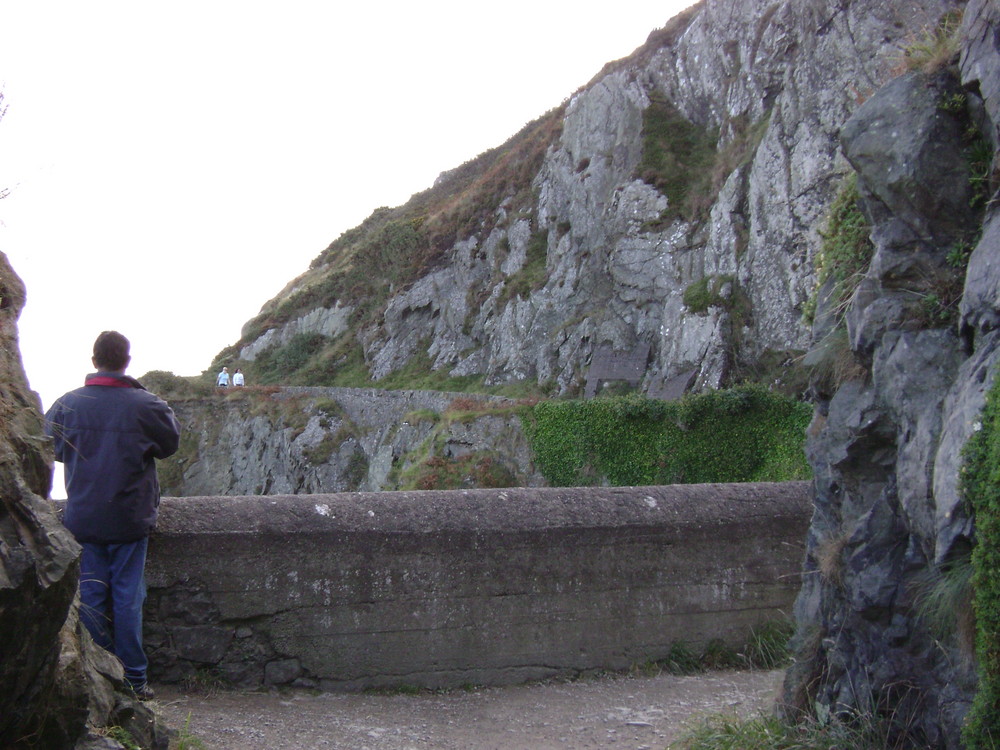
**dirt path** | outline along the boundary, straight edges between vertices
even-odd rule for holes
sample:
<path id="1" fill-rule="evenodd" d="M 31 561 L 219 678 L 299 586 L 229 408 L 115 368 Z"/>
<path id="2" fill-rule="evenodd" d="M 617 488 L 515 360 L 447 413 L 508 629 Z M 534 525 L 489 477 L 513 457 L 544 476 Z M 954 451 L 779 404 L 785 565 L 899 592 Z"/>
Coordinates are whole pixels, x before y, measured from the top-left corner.
<path id="1" fill-rule="evenodd" d="M 158 686 L 156 705 L 174 730 L 187 726 L 187 735 L 201 741 L 208 750 L 308 750 L 332 748 L 358 750 L 592 750 L 602 748 L 661 750 L 679 737 L 685 726 L 703 716 L 719 713 L 753 715 L 772 706 L 782 672 L 744 672 L 724 671 L 691 676 L 620 677 L 412 695 L 322 694 L 301 691 L 263 692 L 223 692 L 187 695 L 175 686 Z"/>

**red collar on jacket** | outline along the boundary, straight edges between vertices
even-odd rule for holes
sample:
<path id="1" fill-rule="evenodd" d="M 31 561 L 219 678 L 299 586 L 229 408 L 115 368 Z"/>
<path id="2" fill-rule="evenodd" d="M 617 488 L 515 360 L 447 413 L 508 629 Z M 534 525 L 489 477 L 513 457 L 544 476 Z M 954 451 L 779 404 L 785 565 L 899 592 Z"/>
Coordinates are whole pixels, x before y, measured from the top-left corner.
<path id="1" fill-rule="evenodd" d="M 136 387 L 131 378 L 111 374 L 101 373 L 96 373 L 86 376 L 85 385 L 90 386 L 101 386 L 131 388 Z"/>

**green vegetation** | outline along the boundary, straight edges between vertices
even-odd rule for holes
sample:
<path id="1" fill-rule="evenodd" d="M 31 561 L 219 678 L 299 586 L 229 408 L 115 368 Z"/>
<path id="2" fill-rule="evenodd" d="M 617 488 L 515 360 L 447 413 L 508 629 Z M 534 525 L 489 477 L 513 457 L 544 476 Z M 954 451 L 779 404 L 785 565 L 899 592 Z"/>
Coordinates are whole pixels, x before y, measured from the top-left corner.
<path id="1" fill-rule="evenodd" d="M 365 388 L 377 388 L 387 390 L 430 390 L 461 393 L 486 393 L 519 397 L 542 394 L 542 387 L 532 382 L 501 386 L 485 386 L 484 375 L 450 376 L 447 368 L 432 369 L 433 361 L 427 351 L 431 343 L 427 339 L 418 343 L 410 360 L 404 367 L 390 373 L 380 380 L 372 380 L 360 346 L 353 338 L 346 336 L 323 348 L 313 348 L 311 357 L 305 361 L 299 360 L 299 369 L 286 370 L 281 376 L 272 368 L 259 372 L 257 362 L 245 363 L 241 366 L 252 381 L 257 382 L 258 376 L 269 382 L 296 385 Z M 274 361 L 279 356 L 275 354 L 265 359 L 265 363 Z"/>
<path id="2" fill-rule="evenodd" d="M 351 490 L 357 490 L 368 476 L 369 462 L 365 453 L 360 447 L 357 447 L 351 455 L 344 473 L 344 480 L 347 487 Z"/>
<path id="3" fill-rule="evenodd" d="M 996 575 L 1000 567 L 1000 378 L 995 378 L 989 391 L 981 417 L 965 446 L 963 454 L 964 463 L 960 479 L 962 494 L 975 520 L 976 543 L 972 553 L 973 610 L 975 617 L 975 643 L 979 676 L 978 689 L 963 732 L 963 739 L 968 750 L 991 750 L 1000 744 L 997 728 L 1000 724 L 1000 576 Z"/>
<path id="4" fill-rule="evenodd" d="M 447 369 L 432 370 L 433 361 L 428 353 L 429 341 L 420 341 L 415 353 L 406 366 L 389 374 L 377 382 L 377 387 L 392 390 L 432 390 L 462 392 L 477 391 L 482 389 L 483 376 L 479 375 L 454 377 L 448 375 Z"/>
<path id="5" fill-rule="evenodd" d="M 844 180 L 829 210 L 821 248 L 815 259 L 817 282 L 816 290 L 806 305 L 804 316 L 807 322 L 812 322 L 816 309 L 818 291 L 829 281 L 834 282 L 833 307 L 838 318 L 843 314 L 864 274 L 869 266 L 874 253 L 874 246 L 870 239 L 871 225 L 860 209 L 857 182 L 857 174 L 852 172 Z"/>
<path id="6" fill-rule="evenodd" d="M 868 711 L 851 713 L 818 710 L 818 717 L 800 717 L 801 721 L 795 722 L 772 713 L 745 718 L 719 714 L 696 723 L 671 747 L 680 750 L 847 750 L 884 750 L 888 748 L 923 747 L 907 730 L 906 723 L 897 721 L 892 712 L 873 705 Z M 767 624 L 755 631 L 740 655 L 743 663 L 729 664 L 723 662 L 722 666 L 749 666 L 753 668 L 773 669 L 787 666 L 791 660 L 788 644 L 793 628 L 791 621 L 783 620 Z"/>
<path id="7" fill-rule="evenodd" d="M 712 306 L 722 306 L 726 301 L 718 294 L 723 282 L 723 277 L 717 277 L 706 275 L 687 286 L 683 294 L 683 302 L 690 311 L 696 313 L 704 313 Z"/>
<path id="8" fill-rule="evenodd" d="M 326 433 L 319 443 L 303 451 L 303 456 L 310 465 L 322 465 L 327 463 L 340 446 L 343 440 L 339 439 L 340 435 Z"/>
<path id="9" fill-rule="evenodd" d="M 839 322 L 870 263 L 874 250 L 870 238 L 871 226 L 860 209 L 856 174 L 851 173 L 844 181 L 830 208 L 822 246 L 816 258 L 817 286 L 814 294 L 804 307 L 803 319 L 811 323 L 815 317 L 818 291 L 829 282 L 834 283 L 832 302 L 833 313 Z M 957 321 L 966 268 L 972 251 L 979 239 L 980 222 L 975 220 L 947 251 L 942 269 L 909 286 L 916 302 L 912 309 L 914 320 L 929 328 L 949 327 Z M 969 206 L 977 215 L 982 213 L 989 199 L 993 184 L 993 149 L 970 117 L 966 94 L 956 86 L 954 93 L 944 96 L 938 105 L 939 109 L 957 119 L 963 130 L 963 149 L 969 180 Z M 933 39 L 943 44 L 954 31 L 955 17 L 947 16 Z M 954 54 L 947 54 L 940 66 L 953 62 Z M 929 56 L 941 63 L 936 54 L 928 51 Z"/>
<path id="10" fill-rule="evenodd" d="M 184 473 L 188 466 L 197 461 L 199 457 L 199 447 L 197 434 L 190 430 L 184 429 L 181 434 L 178 451 L 171 457 L 156 462 L 156 469 L 159 483 L 162 488 L 169 491 L 174 490 L 182 485 Z"/>
<path id="11" fill-rule="evenodd" d="M 520 270 L 513 274 L 506 280 L 500 301 L 505 301 L 518 297 L 528 297 L 532 291 L 542 288 L 547 280 L 547 262 L 548 233 L 544 231 L 538 231 L 532 234 L 527 247 L 525 263 Z"/>
<path id="12" fill-rule="evenodd" d="M 926 289 L 916 290 L 920 297 L 919 319 L 926 327 L 946 327 L 957 323 L 968 262 L 981 234 L 981 222 L 977 220 L 972 223 L 948 251 L 945 257 L 945 269 L 926 283 Z M 970 116 L 966 94 L 960 90 L 939 102 L 939 108 L 956 118 L 963 129 L 963 154 L 967 168 L 969 191 L 969 206 L 977 217 L 981 216 L 987 206 L 992 190 L 993 168 L 993 148 Z"/>
<path id="13" fill-rule="evenodd" d="M 758 121 L 752 124 L 744 115 L 727 120 L 724 131 L 729 133 L 722 147 L 718 148 L 709 173 L 695 182 L 687 197 L 686 210 L 688 218 L 706 219 L 711 207 L 730 174 L 737 169 L 745 166 L 751 162 L 770 124 L 770 110 Z M 748 241 L 745 228 L 738 237 L 735 251 L 737 258 L 741 257 Z"/>
<path id="14" fill-rule="evenodd" d="M 873 713 L 848 717 L 832 717 L 823 722 L 813 720 L 797 724 L 790 723 L 772 714 L 762 714 L 754 718 L 742 720 L 733 716 L 720 714 L 699 723 L 670 747 L 679 750 L 846 750 L 885 750 L 889 748 L 916 747 L 920 745 L 900 744 L 889 722 L 883 716 Z"/>
<path id="15" fill-rule="evenodd" d="M 520 481 L 513 469 L 504 462 L 498 454 L 492 451 L 475 451 L 463 456 L 451 457 L 443 455 L 445 443 L 452 425 L 492 416 L 505 418 L 515 414 L 522 414 L 531 407 L 526 403 L 514 405 L 492 403 L 471 397 L 460 397 L 453 400 L 441 415 L 423 410 L 407 414 L 406 422 L 428 421 L 432 424 L 431 432 L 423 443 L 403 459 L 411 465 L 396 478 L 399 488 L 404 490 L 421 489 L 457 489 L 465 487 L 510 487 L 519 485 Z"/>
<path id="16" fill-rule="evenodd" d="M 853 172 L 844 179 L 828 213 L 821 249 L 815 259 L 816 285 L 812 294 L 803 307 L 803 321 L 811 325 L 815 320 L 821 290 L 825 290 L 834 320 L 832 328 L 803 358 L 803 363 L 811 374 L 812 384 L 822 391 L 833 392 L 846 381 L 865 378 L 867 370 L 858 360 L 850 345 L 844 320 L 844 316 L 857 288 L 868 269 L 875 249 L 870 239 L 871 225 L 860 209 L 857 174 Z"/>
<path id="17" fill-rule="evenodd" d="M 231 685 L 215 668 L 205 667 L 199 667 L 183 677 L 182 683 L 185 693 L 196 695 L 215 695 L 230 689 Z"/>
<path id="18" fill-rule="evenodd" d="M 794 631 L 794 623 L 790 618 L 768 621 L 752 629 L 748 640 L 740 656 L 746 667 L 757 669 L 773 669 L 786 666 L 791 658 L 789 643 Z"/>
<path id="19" fill-rule="evenodd" d="M 204 378 L 179 376 L 167 371 L 154 370 L 147 373 L 138 379 L 148 390 L 169 401 L 174 400 L 185 400 L 202 398 L 213 393 L 214 381 L 210 382 Z"/>
<path id="20" fill-rule="evenodd" d="M 487 451 L 479 451 L 455 458 L 447 458 L 439 455 L 431 456 L 406 473 L 402 489 L 458 489 L 470 487 L 481 488 L 497 488 L 517 486 L 518 481 L 514 472 L 500 461 L 495 453 Z"/>
<path id="21" fill-rule="evenodd" d="M 751 315 L 751 304 L 748 296 L 744 293 L 735 277 L 731 275 L 706 275 L 686 286 L 682 299 L 685 305 L 691 311 L 698 314 L 707 312 L 712 306 L 722 308 L 732 314 L 734 327 L 740 328 Z M 722 292 L 726 284 L 730 285 L 730 292 L 724 296 Z"/>
<path id="22" fill-rule="evenodd" d="M 934 74 L 957 60 L 960 49 L 960 34 L 963 11 L 959 9 L 943 14 L 936 26 L 926 28 L 913 37 L 905 47 L 895 73 L 920 70 L 926 74 Z"/>
<path id="23" fill-rule="evenodd" d="M 681 217 L 688 218 L 690 196 L 707 191 L 705 184 L 711 181 L 712 166 L 715 162 L 717 134 L 708 131 L 690 122 L 669 102 L 661 98 L 654 98 L 643 113 L 643 153 L 637 169 L 638 177 L 661 191 L 668 198 L 668 208 L 661 220 L 666 221 Z"/>
<path id="24" fill-rule="evenodd" d="M 141 746 L 137 743 L 129 731 L 125 727 L 119 726 L 113 726 L 106 729 L 104 733 L 106 737 L 113 740 L 118 743 L 126 750 L 142 750 Z"/>
<path id="25" fill-rule="evenodd" d="M 770 112 L 753 124 L 744 116 L 726 121 L 723 132 L 728 134 L 722 147 L 718 146 L 720 134 L 697 126 L 686 119 L 668 101 L 654 97 L 643 114 L 643 153 L 637 169 L 637 177 L 655 187 L 668 197 L 668 207 L 652 228 L 656 228 L 677 218 L 693 221 L 704 218 L 729 175 L 736 169 L 748 163 L 762 140 L 770 121 Z"/>
<path id="26" fill-rule="evenodd" d="M 424 421 L 435 423 L 441 419 L 440 413 L 430 409 L 422 408 L 407 413 L 404 417 L 404 422 L 411 423 L 418 423 Z"/>
<path id="27" fill-rule="evenodd" d="M 260 353 L 253 363 L 252 372 L 255 381 L 263 384 L 286 383 L 293 382 L 290 377 L 304 368 L 309 363 L 310 359 L 320 351 L 328 341 L 327 337 L 314 333 L 300 333 L 292 337 L 285 345 L 271 347 Z"/>
<path id="28" fill-rule="evenodd" d="M 973 569 L 970 551 L 963 549 L 945 564 L 930 568 L 917 578 L 913 585 L 914 599 L 918 615 L 935 638 L 940 641 L 956 643 L 961 653 L 971 660 L 974 654 L 975 642 L 975 621 L 972 615 L 972 579 Z"/>
<path id="29" fill-rule="evenodd" d="M 810 472 L 804 453 L 804 433 L 812 414 L 808 405 L 755 385 L 690 396 L 676 402 L 663 402 L 635 395 L 580 401 L 544 401 L 537 404 L 523 420 L 539 470 L 553 486 L 595 485 L 605 481 L 616 486 L 679 483 L 777 481 L 809 478 Z"/>
<path id="30" fill-rule="evenodd" d="M 191 714 L 189 712 L 185 719 L 184 725 L 179 732 L 177 738 L 171 745 L 171 750 L 207 750 L 203 742 L 192 734 L 190 728 Z"/>
<path id="31" fill-rule="evenodd" d="M 695 649 L 690 643 L 683 641 L 672 642 L 665 657 L 633 667 L 631 671 L 639 674 L 652 675 L 663 673 L 682 675 L 701 673 L 713 669 L 775 669 L 787 665 L 791 659 L 788 644 L 795 626 L 789 618 L 769 621 L 751 629 L 746 643 L 741 648 L 735 648 L 718 639 L 710 641 L 700 650 Z"/>
<path id="32" fill-rule="evenodd" d="M 803 362 L 804 350 L 773 350 L 769 349 L 759 353 L 752 361 L 746 362 L 737 360 L 732 373 L 731 382 L 740 384 L 755 383 L 767 385 L 769 389 L 798 400 L 807 400 L 812 374 L 809 368 Z"/>
<path id="33" fill-rule="evenodd" d="M 965 114 L 966 127 L 964 133 L 965 146 L 964 151 L 969 171 L 969 177 L 971 190 L 970 207 L 978 211 L 985 210 L 992 191 L 993 171 L 993 148 L 986 137 L 971 120 L 966 109 Z M 970 245 L 970 239 L 966 238 L 965 243 Z"/>

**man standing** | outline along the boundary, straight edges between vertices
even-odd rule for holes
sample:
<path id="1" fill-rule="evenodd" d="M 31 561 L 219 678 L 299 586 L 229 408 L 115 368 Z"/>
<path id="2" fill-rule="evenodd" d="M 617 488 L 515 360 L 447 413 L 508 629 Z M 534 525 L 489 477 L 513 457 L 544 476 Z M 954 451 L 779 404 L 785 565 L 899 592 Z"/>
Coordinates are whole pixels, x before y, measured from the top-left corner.
<path id="1" fill-rule="evenodd" d="M 154 459 L 163 459 L 175 453 L 179 444 L 180 426 L 169 406 L 124 372 L 130 362 L 130 342 L 119 332 L 105 330 L 95 341 L 92 361 L 98 372 L 87 376 L 83 387 L 61 396 L 46 414 L 45 432 L 54 440 L 55 458 L 64 464 L 67 501 L 63 522 L 83 548 L 80 565 L 81 618 L 96 643 L 120 658 L 128 683 L 141 700 L 153 697 L 146 679 L 147 661 L 142 645 L 142 607 L 146 595 L 144 573 L 148 537 L 156 522 L 160 496 Z"/>

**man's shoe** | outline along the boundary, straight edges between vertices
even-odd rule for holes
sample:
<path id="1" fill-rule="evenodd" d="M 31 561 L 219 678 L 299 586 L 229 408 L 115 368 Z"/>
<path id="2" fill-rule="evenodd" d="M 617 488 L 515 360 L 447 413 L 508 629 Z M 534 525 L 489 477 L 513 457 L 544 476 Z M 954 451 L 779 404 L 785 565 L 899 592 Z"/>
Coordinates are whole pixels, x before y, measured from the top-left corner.
<path id="1" fill-rule="evenodd" d="M 155 695 L 153 689 L 146 682 L 142 685 L 137 687 L 135 686 L 132 687 L 133 692 L 138 700 L 145 702 L 154 699 Z"/>

